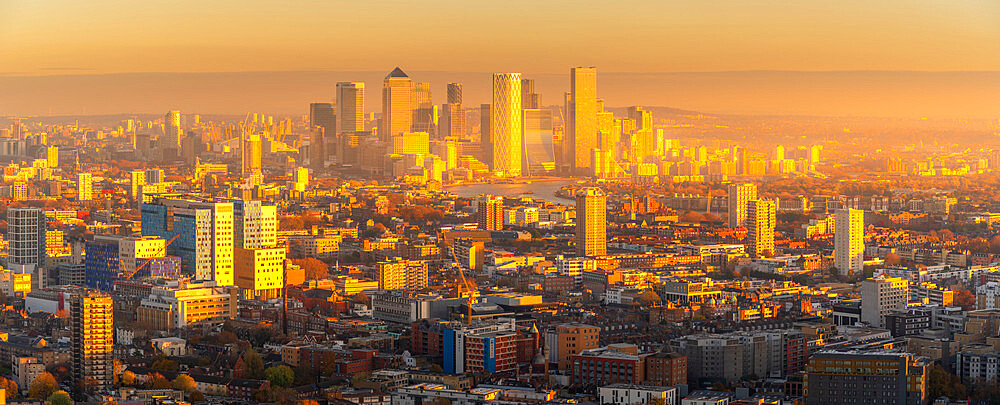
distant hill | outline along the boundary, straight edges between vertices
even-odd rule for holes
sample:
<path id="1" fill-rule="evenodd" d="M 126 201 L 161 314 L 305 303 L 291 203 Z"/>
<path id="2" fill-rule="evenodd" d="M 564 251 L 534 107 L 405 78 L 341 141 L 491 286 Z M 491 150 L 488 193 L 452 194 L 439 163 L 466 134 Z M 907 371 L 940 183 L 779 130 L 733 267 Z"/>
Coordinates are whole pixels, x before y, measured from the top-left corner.
<path id="1" fill-rule="evenodd" d="M 819 72 L 750 71 L 744 72 L 694 73 L 625 73 L 603 72 L 599 74 L 598 93 L 609 107 L 622 108 L 631 105 L 664 106 L 664 113 L 700 111 L 713 114 L 723 114 L 966 118 L 996 119 L 1000 114 L 1000 71 L 980 72 L 915 72 L 869 71 Z M 189 73 L 141 73 L 35 76 L 0 76 L 0 115 L 84 115 L 130 113 L 161 114 L 170 109 L 179 109 L 186 113 L 243 115 L 247 110 L 276 114 L 306 114 L 309 102 L 333 100 L 336 81 L 363 81 L 367 84 L 366 99 L 369 112 L 380 109 L 381 81 L 391 65 L 384 71 L 343 72 L 331 71 Z M 435 104 L 444 102 L 446 82 L 464 82 L 466 106 L 472 108 L 491 100 L 490 74 L 479 72 L 408 72 L 411 79 L 432 83 Z M 525 78 L 534 78 L 544 105 L 561 105 L 564 92 L 569 88 L 568 68 L 565 74 L 525 74 Z"/>

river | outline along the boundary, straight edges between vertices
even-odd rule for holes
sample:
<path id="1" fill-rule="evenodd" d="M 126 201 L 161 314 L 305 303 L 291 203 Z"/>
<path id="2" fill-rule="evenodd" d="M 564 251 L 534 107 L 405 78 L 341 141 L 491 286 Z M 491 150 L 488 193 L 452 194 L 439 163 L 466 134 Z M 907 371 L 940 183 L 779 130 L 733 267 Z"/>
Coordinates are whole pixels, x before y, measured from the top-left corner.
<path id="1" fill-rule="evenodd" d="M 541 199 L 555 202 L 561 200 L 566 200 L 555 196 L 555 192 L 565 185 L 573 183 L 571 180 L 563 180 L 545 180 L 533 181 L 529 184 L 527 183 L 515 184 L 476 184 L 452 186 L 444 187 L 444 191 L 450 192 L 463 197 L 476 197 L 483 194 L 489 194 L 510 197 L 524 197 Z"/>

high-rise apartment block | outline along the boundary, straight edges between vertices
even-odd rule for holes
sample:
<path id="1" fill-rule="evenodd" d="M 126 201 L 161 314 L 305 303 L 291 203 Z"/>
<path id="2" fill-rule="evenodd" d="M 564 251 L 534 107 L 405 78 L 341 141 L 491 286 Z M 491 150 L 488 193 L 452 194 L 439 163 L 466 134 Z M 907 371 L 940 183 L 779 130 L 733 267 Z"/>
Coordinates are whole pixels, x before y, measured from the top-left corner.
<path id="1" fill-rule="evenodd" d="M 461 105 L 463 101 L 463 88 L 462 83 L 447 83 L 447 104 L 456 104 Z"/>
<path id="2" fill-rule="evenodd" d="M 499 196 L 483 195 L 478 198 L 476 214 L 479 229 L 488 230 L 502 230 L 504 222 L 503 219 L 503 198 Z"/>
<path id="3" fill-rule="evenodd" d="M 864 240 L 864 211 L 853 209 L 840 209 L 835 212 L 834 245 L 834 265 L 841 275 L 859 274 L 863 270 L 865 245 Z"/>
<path id="4" fill-rule="evenodd" d="M 74 383 L 86 389 L 98 389 L 110 386 L 114 381 L 113 350 L 114 338 L 113 303 L 110 295 L 95 291 L 82 290 L 73 294 L 70 299 L 70 335 L 72 358 L 71 368 Z"/>
<path id="5" fill-rule="evenodd" d="M 79 201 L 87 201 L 92 200 L 93 196 L 92 181 L 92 175 L 89 173 L 79 173 L 77 179 L 77 196 Z"/>
<path id="6" fill-rule="evenodd" d="M 520 176 L 523 151 L 522 146 L 522 134 L 521 81 L 520 73 L 495 73 L 493 77 L 493 99 L 491 115 L 491 135 L 493 152 L 492 157 L 492 171 L 496 174 L 502 176 Z"/>
<path id="7" fill-rule="evenodd" d="M 576 248 L 578 256 L 602 256 L 606 254 L 607 244 L 606 240 L 607 206 L 607 197 L 603 190 L 594 186 L 576 191 Z"/>
<path id="8" fill-rule="evenodd" d="M 776 204 L 774 200 L 760 199 L 747 202 L 747 216 L 746 220 L 747 236 L 747 252 L 751 255 L 757 257 L 768 256 L 774 254 L 774 230 L 776 223 Z"/>
<path id="9" fill-rule="evenodd" d="M 165 115 L 164 122 L 164 137 L 159 143 L 164 150 L 172 150 L 175 152 L 180 149 L 182 136 L 181 115 L 180 111 L 172 110 Z"/>
<path id="10" fill-rule="evenodd" d="M 728 226 L 731 228 L 746 226 L 747 213 L 746 209 L 749 201 L 757 200 L 757 189 L 756 185 L 747 183 L 748 184 L 732 184 L 728 186 Z"/>
<path id="11" fill-rule="evenodd" d="M 15 265 L 37 266 L 43 264 L 45 253 L 45 238 L 46 224 L 43 211 L 38 208 L 9 208 L 7 212 L 7 232 L 8 252 L 7 263 Z"/>

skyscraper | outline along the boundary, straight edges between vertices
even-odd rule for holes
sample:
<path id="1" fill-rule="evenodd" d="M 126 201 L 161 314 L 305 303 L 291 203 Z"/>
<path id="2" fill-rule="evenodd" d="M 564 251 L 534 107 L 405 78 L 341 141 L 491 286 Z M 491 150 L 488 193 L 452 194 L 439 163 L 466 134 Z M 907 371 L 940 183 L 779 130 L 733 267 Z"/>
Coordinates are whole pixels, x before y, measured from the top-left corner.
<path id="1" fill-rule="evenodd" d="M 728 224 L 730 228 L 735 228 L 746 225 L 747 215 L 747 206 L 748 202 L 757 199 L 757 187 L 753 184 L 747 183 L 745 184 L 730 184 L 728 187 Z"/>
<path id="2" fill-rule="evenodd" d="M 587 174 L 590 168 L 591 149 L 598 147 L 597 126 L 597 72 L 595 67 L 573 67 L 571 71 L 571 90 L 568 104 L 566 133 L 567 151 L 571 154 L 565 157 L 570 164 L 571 171 L 575 174 Z"/>
<path id="3" fill-rule="evenodd" d="M 262 167 L 262 156 L 263 152 L 262 139 L 262 135 L 256 132 L 252 133 L 247 133 L 244 131 L 241 138 L 242 176 L 245 178 L 255 175 L 261 175 Z"/>
<path id="4" fill-rule="evenodd" d="M 142 201 L 139 194 L 143 185 L 147 184 L 146 179 L 146 175 L 145 171 L 141 170 L 134 170 L 130 172 L 130 197 L 138 203 Z"/>
<path id="5" fill-rule="evenodd" d="M 219 202 L 208 199 L 200 199 L 179 195 L 154 195 L 150 201 L 141 205 L 141 231 L 144 236 L 158 236 L 168 239 L 179 236 L 168 248 L 169 254 L 181 257 L 183 268 L 186 273 L 194 275 L 197 280 L 206 281 L 215 281 L 218 286 L 231 286 L 234 282 L 233 269 L 234 235 L 234 207 L 232 202 Z"/>
<path id="6" fill-rule="evenodd" d="M 462 99 L 463 93 L 462 88 L 462 83 L 447 83 L 447 104 L 456 104 L 461 105 L 463 101 Z"/>
<path id="7" fill-rule="evenodd" d="M 776 206 L 775 201 L 764 199 L 750 200 L 747 205 L 747 216 L 746 220 L 747 234 L 747 252 L 754 257 L 760 257 L 769 256 L 774 253 L 774 232 L 776 217 Z"/>
<path id="8" fill-rule="evenodd" d="M 331 151 L 327 150 L 328 139 L 334 139 L 337 132 L 337 117 L 334 103 L 312 103 L 310 106 L 310 130 L 309 157 L 310 165 L 315 168 L 322 168 Z"/>
<path id="9" fill-rule="evenodd" d="M 71 336 L 72 372 L 73 380 L 76 385 L 88 389 L 100 389 L 112 385 L 114 376 L 113 357 L 114 332 L 113 317 L 113 303 L 110 295 L 92 290 L 74 292 L 70 299 Z"/>
<path id="10" fill-rule="evenodd" d="M 524 140 L 525 160 L 522 169 L 527 173 L 535 174 L 535 168 L 545 165 L 550 165 L 554 168 L 555 157 L 553 143 L 553 134 L 552 111 L 548 109 L 523 109 L 523 116 Z"/>
<path id="11" fill-rule="evenodd" d="M 576 248 L 578 256 L 600 256 L 605 255 L 607 246 L 606 237 L 607 207 L 607 197 L 601 188 L 589 187 L 579 190 L 576 194 Z"/>
<path id="12" fill-rule="evenodd" d="M 503 198 L 499 196 L 483 195 L 477 199 L 477 212 L 476 210 L 478 225 L 479 229 L 486 230 L 503 230 Z"/>
<path id="13" fill-rule="evenodd" d="M 493 98 L 491 118 L 491 136 L 493 148 L 493 162 L 492 171 L 502 176 L 517 176 L 521 175 L 522 147 L 522 137 L 521 80 L 520 73 L 495 73 L 493 77 Z"/>
<path id="14" fill-rule="evenodd" d="M 840 209 L 835 212 L 834 225 L 834 267 L 843 275 L 859 274 L 863 270 L 864 252 L 864 211 L 853 209 Z"/>
<path id="15" fill-rule="evenodd" d="M 481 160 L 489 167 L 493 167 L 493 148 L 491 131 L 492 109 L 491 104 L 481 104 L 480 109 L 480 137 L 479 142 L 481 146 L 482 152 Z"/>
<path id="16" fill-rule="evenodd" d="M 261 201 L 236 199 L 222 200 L 233 204 L 234 220 L 234 246 L 239 248 L 250 249 L 269 248 L 277 245 L 277 209 L 276 205 L 265 204 Z"/>
<path id="17" fill-rule="evenodd" d="M 432 100 L 432 96 L 430 83 L 422 82 L 414 84 L 412 95 L 413 99 L 412 105 L 413 107 L 413 131 L 424 132 L 431 134 L 435 134 L 436 114 L 436 110 Z"/>
<path id="18" fill-rule="evenodd" d="M 164 139 L 159 143 L 164 150 L 173 149 L 174 151 L 179 150 L 181 145 L 180 142 L 182 136 L 181 117 L 180 111 L 172 110 L 165 114 L 164 127 Z"/>
<path id="19" fill-rule="evenodd" d="M 336 115 L 337 121 L 336 131 L 365 131 L 365 125 L 364 117 L 365 111 L 365 84 L 362 82 L 339 82 L 337 85 L 337 96 L 336 94 L 337 111 Z M 329 137 L 334 137 L 335 134 L 328 134 Z"/>
<path id="20" fill-rule="evenodd" d="M 383 142 L 390 143 L 393 136 L 406 132 L 410 132 L 412 128 L 413 108 L 412 101 L 413 84 L 411 79 L 398 67 L 388 74 L 384 79 L 382 95 L 382 124 L 378 131 Z"/>
<path id="21" fill-rule="evenodd" d="M 90 173 L 78 173 L 77 190 L 78 194 L 77 195 L 79 201 L 87 201 L 92 200 L 92 177 Z"/>
<path id="22" fill-rule="evenodd" d="M 462 140 L 466 138 L 466 113 L 461 104 L 452 103 L 442 104 L 439 134 L 441 139 L 450 137 Z"/>
<path id="23" fill-rule="evenodd" d="M 535 93 L 534 79 L 522 79 L 522 105 L 524 109 L 537 109 L 541 108 L 540 94 Z"/>

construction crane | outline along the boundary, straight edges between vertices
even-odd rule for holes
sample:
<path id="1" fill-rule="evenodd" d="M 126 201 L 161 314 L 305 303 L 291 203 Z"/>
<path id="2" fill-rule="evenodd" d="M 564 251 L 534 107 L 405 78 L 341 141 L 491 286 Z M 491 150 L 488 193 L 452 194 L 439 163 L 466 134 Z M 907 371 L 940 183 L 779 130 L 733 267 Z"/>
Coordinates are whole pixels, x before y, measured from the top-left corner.
<path id="1" fill-rule="evenodd" d="M 456 268 L 459 273 L 464 286 L 468 290 L 467 305 L 467 325 L 471 325 L 472 315 L 472 306 L 475 300 L 475 298 L 479 296 L 478 288 L 474 289 L 465 277 L 461 265 L 457 265 Z M 454 247 L 452 248 L 451 254 L 455 263 L 458 264 L 458 261 L 454 251 Z M 461 285 L 459 288 L 459 295 L 461 298 Z"/>
<path id="2" fill-rule="evenodd" d="M 137 265 L 135 269 L 130 271 L 126 270 L 128 272 L 121 277 L 121 278 L 125 280 L 130 280 L 142 269 L 152 261 L 152 258 L 147 258 L 141 265 Z M 167 247 L 168 247 L 181 235 L 176 235 L 166 242 L 162 249 L 157 253 L 160 255 L 165 255 Z M 123 259 L 119 259 L 122 270 L 127 269 L 127 267 Z M 136 258 L 137 260 L 140 258 Z"/>

